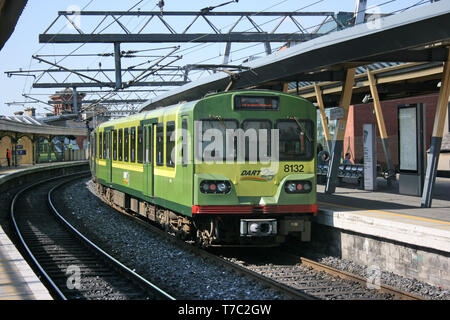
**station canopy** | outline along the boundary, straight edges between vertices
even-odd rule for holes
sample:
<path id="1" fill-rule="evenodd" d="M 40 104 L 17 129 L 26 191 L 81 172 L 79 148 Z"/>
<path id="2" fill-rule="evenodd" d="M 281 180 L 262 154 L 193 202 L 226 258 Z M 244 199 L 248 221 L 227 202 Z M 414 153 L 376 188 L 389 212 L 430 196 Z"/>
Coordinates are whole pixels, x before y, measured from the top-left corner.
<path id="1" fill-rule="evenodd" d="M 378 62 L 441 62 L 447 60 L 450 41 L 450 1 L 442 1 L 405 12 L 391 15 L 366 23 L 319 37 L 247 63 L 242 65 L 244 70 L 233 74 L 217 73 L 209 77 L 184 85 L 160 95 L 144 103 L 141 111 L 146 111 L 160 107 L 176 104 L 183 101 L 190 101 L 198 99 L 208 93 L 249 88 L 271 88 L 275 84 L 302 81 L 345 81 L 346 69 L 367 65 Z"/>

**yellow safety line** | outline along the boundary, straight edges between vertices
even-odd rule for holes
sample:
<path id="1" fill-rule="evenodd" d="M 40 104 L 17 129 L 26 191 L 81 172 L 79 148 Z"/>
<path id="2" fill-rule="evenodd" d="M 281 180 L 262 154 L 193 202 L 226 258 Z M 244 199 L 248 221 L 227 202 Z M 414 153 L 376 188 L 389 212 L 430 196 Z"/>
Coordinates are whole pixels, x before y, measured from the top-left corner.
<path id="1" fill-rule="evenodd" d="M 442 224 L 450 225 L 450 222 L 426 218 L 395 213 L 377 210 L 371 210 L 360 208 L 353 207 L 339 204 L 336 204 L 324 202 L 318 202 L 318 204 L 328 205 L 329 206 L 340 207 L 354 210 L 361 211 L 372 212 L 377 213 L 394 216 L 416 220 L 430 222 Z"/>

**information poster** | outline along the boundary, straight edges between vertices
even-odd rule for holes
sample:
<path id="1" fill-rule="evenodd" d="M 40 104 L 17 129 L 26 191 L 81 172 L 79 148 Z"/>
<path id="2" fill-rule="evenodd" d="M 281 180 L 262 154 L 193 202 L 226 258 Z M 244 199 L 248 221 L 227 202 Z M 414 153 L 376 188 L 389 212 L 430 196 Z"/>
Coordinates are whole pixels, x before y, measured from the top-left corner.
<path id="1" fill-rule="evenodd" d="M 372 191 L 377 189 L 376 180 L 377 175 L 376 168 L 376 151 L 375 128 L 375 124 L 363 124 L 364 153 L 364 189 Z"/>
<path id="2" fill-rule="evenodd" d="M 417 123 L 416 106 L 412 107 L 405 107 L 399 108 L 399 165 L 400 171 L 412 171 L 417 172 L 418 168 L 417 159 Z"/>

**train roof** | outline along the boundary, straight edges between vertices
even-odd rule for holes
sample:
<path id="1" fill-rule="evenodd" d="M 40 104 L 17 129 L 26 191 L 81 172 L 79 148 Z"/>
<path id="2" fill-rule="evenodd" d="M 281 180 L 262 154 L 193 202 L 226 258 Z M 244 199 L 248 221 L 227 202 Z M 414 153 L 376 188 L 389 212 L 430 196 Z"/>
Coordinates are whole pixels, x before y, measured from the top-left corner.
<path id="1" fill-rule="evenodd" d="M 265 89 L 249 89 L 247 90 L 231 90 L 231 91 L 215 93 L 204 96 L 203 98 L 198 100 L 187 102 L 181 102 L 177 104 L 165 107 L 161 107 L 151 110 L 143 112 L 138 113 L 127 117 L 116 119 L 105 122 L 99 125 L 98 128 L 102 128 L 112 126 L 126 122 L 151 118 L 159 117 L 172 112 L 178 108 L 183 109 L 184 112 L 188 109 L 193 109 L 198 102 L 202 100 L 221 96 L 226 95 L 232 95 L 238 93 L 246 94 L 251 93 L 274 94 L 287 96 L 300 99 L 306 102 L 310 102 L 308 100 L 296 95 L 288 93 L 277 91 Z"/>
<path id="2" fill-rule="evenodd" d="M 173 112 L 176 108 L 193 108 L 198 101 L 187 102 L 183 102 L 178 104 L 165 107 L 158 108 L 150 111 L 142 112 L 122 118 L 112 120 L 102 123 L 97 127 L 100 128 L 112 126 L 120 124 L 124 122 L 134 121 L 137 120 L 141 120 L 163 116 L 164 114 Z"/>

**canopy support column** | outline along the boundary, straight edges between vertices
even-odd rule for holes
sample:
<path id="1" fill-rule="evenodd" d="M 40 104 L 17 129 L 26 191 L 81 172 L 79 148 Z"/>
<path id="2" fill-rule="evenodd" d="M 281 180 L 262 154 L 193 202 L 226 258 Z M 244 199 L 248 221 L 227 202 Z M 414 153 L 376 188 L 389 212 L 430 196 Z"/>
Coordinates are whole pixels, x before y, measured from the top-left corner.
<path id="1" fill-rule="evenodd" d="M 439 94 L 436 111 L 430 149 L 428 156 L 427 166 L 423 192 L 422 196 L 421 207 L 425 207 L 427 208 L 431 207 L 432 201 L 433 188 L 435 183 L 439 158 L 443 135 L 446 113 L 448 108 L 450 89 L 450 53 L 449 51 L 447 60 L 444 64 L 440 91 Z"/>
<path id="2" fill-rule="evenodd" d="M 384 119 L 379 98 L 378 91 L 376 85 L 376 80 L 372 72 L 367 68 L 367 74 L 371 93 L 374 103 L 374 108 L 376 116 L 381 139 L 382 145 L 384 151 L 386 163 L 388 174 L 387 178 L 388 180 L 388 185 L 390 185 L 392 177 L 395 177 L 395 172 L 394 172 L 391 158 L 389 148 L 388 137 Z"/>
<path id="3" fill-rule="evenodd" d="M 351 100 L 355 74 L 356 68 L 349 68 L 346 73 L 346 79 L 344 84 L 339 106 L 344 109 L 344 117 L 338 120 L 336 131 L 335 139 L 333 145 L 331 156 L 330 165 L 327 178 L 327 182 L 325 190 L 326 194 L 331 194 L 335 192 L 336 185 L 337 179 L 341 156 L 343 148 L 343 142 L 345 134 L 346 124 L 348 115 L 349 107 Z"/>
<path id="4" fill-rule="evenodd" d="M 322 96 L 321 90 L 318 84 L 314 83 L 314 87 L 316 96 L 316 98 L 320 112 L 321 121 L 324 132 L 325 138 L 327 143 L 328 151 L 331 152 L 332 146 L 331 138 L 330 136 L 327 119 L 326 118 L 325 109 Z"/>

